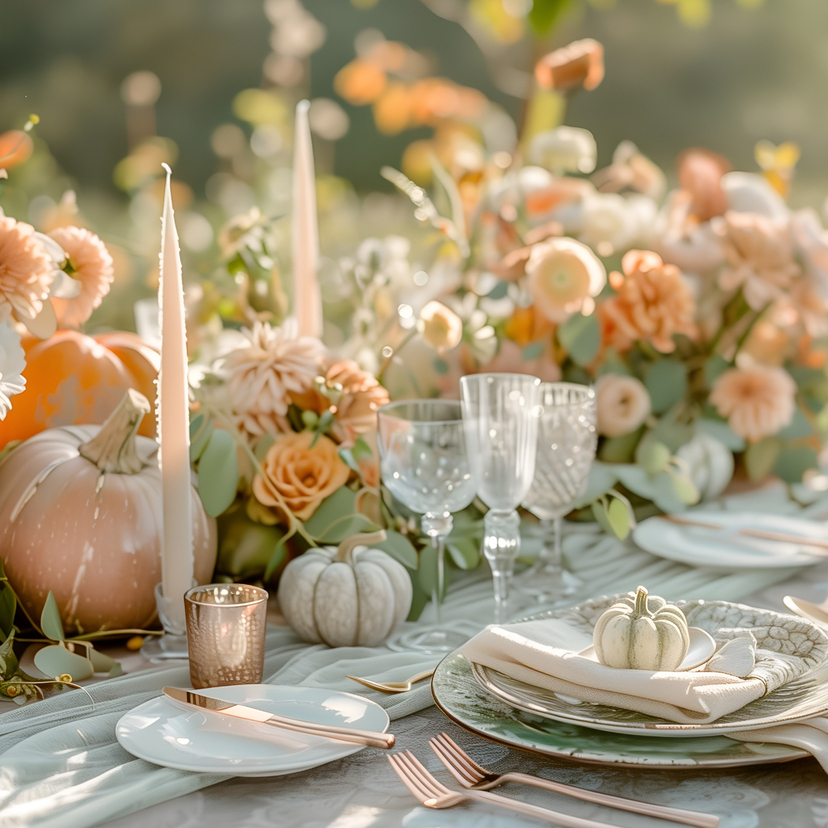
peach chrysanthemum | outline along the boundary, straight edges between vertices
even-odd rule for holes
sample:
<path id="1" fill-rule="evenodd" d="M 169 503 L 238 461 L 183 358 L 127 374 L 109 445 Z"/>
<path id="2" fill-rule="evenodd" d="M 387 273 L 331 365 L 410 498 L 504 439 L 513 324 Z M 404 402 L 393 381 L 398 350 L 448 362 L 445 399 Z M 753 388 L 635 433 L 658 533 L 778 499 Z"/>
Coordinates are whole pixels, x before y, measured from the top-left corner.
<path id="1" fill-rule="evenodd" d="M 709 399 L 722 417 L 726 418 L 730 427 L 735 433 L 751 443 L 755 443 L 766 437 L 774 435 L 791 423 L 795 412 L 795 382 L 783 368 L 758 365 L 728 369 L 715 381 Z"/>
<path id="2" fill-rule="evenodd" d="M 675 265 L 665 264 L 657 254 L 650 251 L 630 250 L 623 256 L 622 265 L 625 277 L 616 271 L 610 275 L 610 282 L 617 291 L 616 295 L 601 305 L 600 310 L 605 333 L 605 345 L 610 345 L 621 351 L 629 350 L 635 341 L 646 340 L 662 353 L 671 353 L 675 348 L 672 336 L 681 333 L 693 337 L 697 331 L 694 321 L 696 303 L 690 288 Z"/>
<path id="3" fill-rule="evenodd" d="M 52 302 L 60 328 L 76 328 L 86 322 L 108 292 L 114 277 L 113 260 L 106 247 L 98 236 L 86 229 L 73 226 L 55 228 L 48 234 L 64 251 L 68 260 L 70 275 L 81 283 L 80 293 L 76 297 L 69 299 L 52 298 Z"/>
<path id="4" fill-rule="evenodd" d="M 336 404 L 336 419 L 345 430 L 347 440 L 352 441 L 359 435 L 368 432 L 376 426 L 376 409 L 389 402 L 388 392 L 371 374 L 362 370 L 357 363 L 351 360 L 342 360 L 332 364 L 326 373 L 326 385 L 330 388 L 342 387 L 342 396 Z"/>
<path id="5" fill-rule="evenodd" d="M 716 220 L 715 228 L 722 238 L 722 245 L 726 264 L 719 276 L 719 286 L 726 291 L 735 290 L 741 287 L 746 301 L 753 310 L 763 310 L 772 300 L 782 297 L 802 271 L 795 261 L 792 238 L 788 228 L 764 216 L 757 214 L 728 211 L 722 218 Z"/>
<path id="6" fill-rule="evenodd" d="M 34 228 L 30 225 L 5 216 L 0 211 L 0 323 L 14 313 L 21 319 L 32 320 L 40 313 L 54 277 L 54 263 L 35 235 Z"/>
<path id="7" fill-rule="evenodd" d="M 237 424 L 252 438 L 268 433 L 276 433 L 290 430 L 286 418 L 291 394 L 301 394 L 311 390 L 317 376 L 321 373 L 325 352 L 323 344 L 315 337 L 298 337 L 295 323 L 291 320 L 281 328 L 271 326 L 267 323 L 254 322 L 254 327 L 243 332 L 250 345 L 232 351 L 225 357 L 222 368 Z"/>

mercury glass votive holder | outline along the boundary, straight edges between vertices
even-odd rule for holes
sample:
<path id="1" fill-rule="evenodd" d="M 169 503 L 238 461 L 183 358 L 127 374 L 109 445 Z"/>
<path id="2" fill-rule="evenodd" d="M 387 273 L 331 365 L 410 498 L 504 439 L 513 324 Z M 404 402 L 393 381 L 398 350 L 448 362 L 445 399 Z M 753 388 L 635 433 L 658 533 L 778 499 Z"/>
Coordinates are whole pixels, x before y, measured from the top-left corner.
<path id="1" fill-rule="evenodd" d="M 244 584 L 212 584 L 191 588 L 184 596 L 191 683 L 195 689 L 228 685 L 262 683 L 266 620 L 268 592 L 262 588 Z"/>

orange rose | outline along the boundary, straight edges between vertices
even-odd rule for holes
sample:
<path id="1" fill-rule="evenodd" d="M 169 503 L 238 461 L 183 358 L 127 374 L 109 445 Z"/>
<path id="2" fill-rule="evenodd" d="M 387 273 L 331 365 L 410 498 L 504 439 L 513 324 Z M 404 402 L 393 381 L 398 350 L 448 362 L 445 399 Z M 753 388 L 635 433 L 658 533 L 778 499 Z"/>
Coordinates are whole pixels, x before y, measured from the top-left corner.
<path id="1" fill-rule="evenodd" d="M 264 478 L 258 474 L 253 482 L 253 492 L 258 501 L 267 506 L 283 511 L 282 503 L 299 519 L 304 521 L 311 517 L 323 500 L 347 483 L 350 470 L 339 456 L 336 444 L 324 435 L 318 436 L 314 442 L 315 435 L 307 430 L 300 433 L 289 433 L 278 438 L 268 451 L 262 464 Z"/>

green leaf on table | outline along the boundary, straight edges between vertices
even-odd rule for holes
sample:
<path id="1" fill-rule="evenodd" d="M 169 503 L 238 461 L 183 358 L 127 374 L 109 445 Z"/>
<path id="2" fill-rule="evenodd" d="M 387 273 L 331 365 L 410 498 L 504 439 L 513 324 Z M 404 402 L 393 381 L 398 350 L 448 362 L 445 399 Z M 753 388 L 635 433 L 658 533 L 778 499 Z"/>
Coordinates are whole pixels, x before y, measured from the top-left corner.
<path id="1" fill-rule="evenodd" d="M 91 663 L 95 673 L 105 672 L 109 673 L 118 663 L 108 655 L 98 650 L 93 647 L 89 647 L 87 653 L 87 657 Z"/>
<path id="2" fill-rule="evenodd" d="M 737 452 L 744 451 L 746 447 L 744 439 L 735 433 L 730 427 L 727 422 L 706 418 L 702 418 L 697 421 L 696 426 L 698 430 L 716 439 L 732 451 Z"/>
<path id="3" fill-rule="evenodd" d="M 13 650 L 14 640 L 14 633 L 12 630 L 0 647 L 0 680 L 8 680 L 15 674 L 18 668 L 18 660 Z"/>
<path id="4" fill-rule="evenodd" d="M 789 483 L 800 483 L 806 471 L 818 467 L 818 456 L 816 451 L 808 446 L 798 446 L 800 447 L 783 448 L 780 452 L 773 467 L 773 473 Z"/>
<path id="5" fill-rule="evenodd" d="M 418 558 L 417 551 L 409 539 L 400 533 L 393 530 L 386 530 L 386 540 L 373 545 L 374 547 L 382 550 L 401 563 L 410 569 L 415 570 L 418 568 Z"/>
<path id="6" fill-rule="evenodd" d="M 671 478 L 673 491 L 676 496 L 683 504 L 688 506 L 697 503 L 700 499 L 700 494 L 697 488 L 691 479 L 683 474 L 671 469 L 668 473 Z"/>
<path id="7" fill-rule="evenodd" d="M 477 567 L 480 561 L 480 554 L 481 540 L 468 537 L 463 537 L 453 538 L 450 536 L 447 541 L 446 548 L 449 555 L 453 563 L 461 570 L 471 570 Z"/>
<path id="8" fill-rule="evenodd" d="M 779 440 L 773 437 L 769 437 L 748 446 L 744 455 L 746 470 L 751 481 L 757 482 L 762 480 L 770 474 L 775 465 L 781 450 L 781 444 Z"/>
<path id="9" fill-rule="evenodd" d="M 64 638 L 64 632 L 61 621 L 60 614 L 55 598 L 51 590 L 49 590 L 41 615 L 41 628 L 45 636 L 51 640 L 56 641 L 62 641 Z"/>
<path id="10" fill-rule="evenodd" d="M 794 440 L 809 437 L 814 433 L 811 423 L 801 409 L 796 408 L 791 423 L 779 432 L 777 435 L 781 440 Z"/>
<path id="11" fill-rule="evenodd" d="M 0 583 L 0 644 L 12 633 L 17 603 L 15 594 L 11 587 L 6 583 Z"/>
<path id="12" fill-rule="evenodd" d="M 684 363 L 668 359 L 664 359 L 653 364 L 646 373 L 645 380 L 645 385 L 650 395 L 653 413 L 661 414 L 683 399 L 687 391 L 687 369 Z"/>
<path id="13" fill-rule="evenodd" d="M 39 650 L 34 656 L 34 662 L 37 669 L 51 678 L 56 678 L 61 675 L 66 674 L 70 675 L 73 681 L 89 678 L 94 672 L 92 662 L 87 658 L 71 652 L 61 645 L 49 645 Z"/>
<path id="14" fill-rule="evenodd" d="M 521 354 L 522 361 L 531 361 L 543 355 L 546 345 L 545 341 L 541 340 L 536 341 L 531 343 L 524 347 Z"/>
<path id="15" fill-rule="evenodd" d="M 205 419 L 204 414 L 198 414 L 192 421 L 189 428 L 190 440 L 190 462 L 194 463 L 198 461 L 205 449 L 213 432 L 213 425 L 211 421 Z"/>
<path id="16" fill-rule="evenodd" d="M 722 373 L 731 367 L 731 363 L 718 354 L 715 354 L 705 361 L 703 370 L 705 382 L 709 389 Z"/>
<path id="17" fill-rule="evenodd" d="M 607 511 L 607 517 L 613 533 L 620 540 L 625 540 L 629 534 L 631 527 L 630 513 L 627 505 L 621 500 L 617 498 L 613 498 L 610 502 Z"/>
<path id="18" fill-rule="evenodd" d="M 212 433 L 199 462 L 198 490 L 206 512 L 212 517 L 216 517 L 224 512 L 233 502 L 236 496 L 239 473 L 235 442 L 231 434 L 223 429 L 216 429 Z"/>
<path id="19" fill-rule="evenodd" d="M 576 313 L 559 326 L 557 333 L 560 343 L 567 351 L 575 363 L 581 366 L 589 365 L 596 357 L 600 348 L 601 340 L 601 333 L 597 317 L 594 313 L 588 316 Z"/>
<path id="20" fill-rule="evenodd" d="M 534 0 L 527 16 L 528 21 L 536 33 L 542 36 L 548 34 L 559 18 L 569 4 L 569 0 Z"/>

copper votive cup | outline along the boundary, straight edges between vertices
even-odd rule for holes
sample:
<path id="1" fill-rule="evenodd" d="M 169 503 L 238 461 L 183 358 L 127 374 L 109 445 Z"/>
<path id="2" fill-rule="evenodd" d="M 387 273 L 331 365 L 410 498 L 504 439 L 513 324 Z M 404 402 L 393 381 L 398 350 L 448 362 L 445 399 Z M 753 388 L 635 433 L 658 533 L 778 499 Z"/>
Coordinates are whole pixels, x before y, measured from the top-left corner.
<path id="1" fill-rule="evenodd" d="M 268 592 L 262 588 L 244 584 L 212 584 L 192 588 L 184 594 L 191 683 L 195 689 L 228 685 L 262 683 L 266 620 Z"/>

